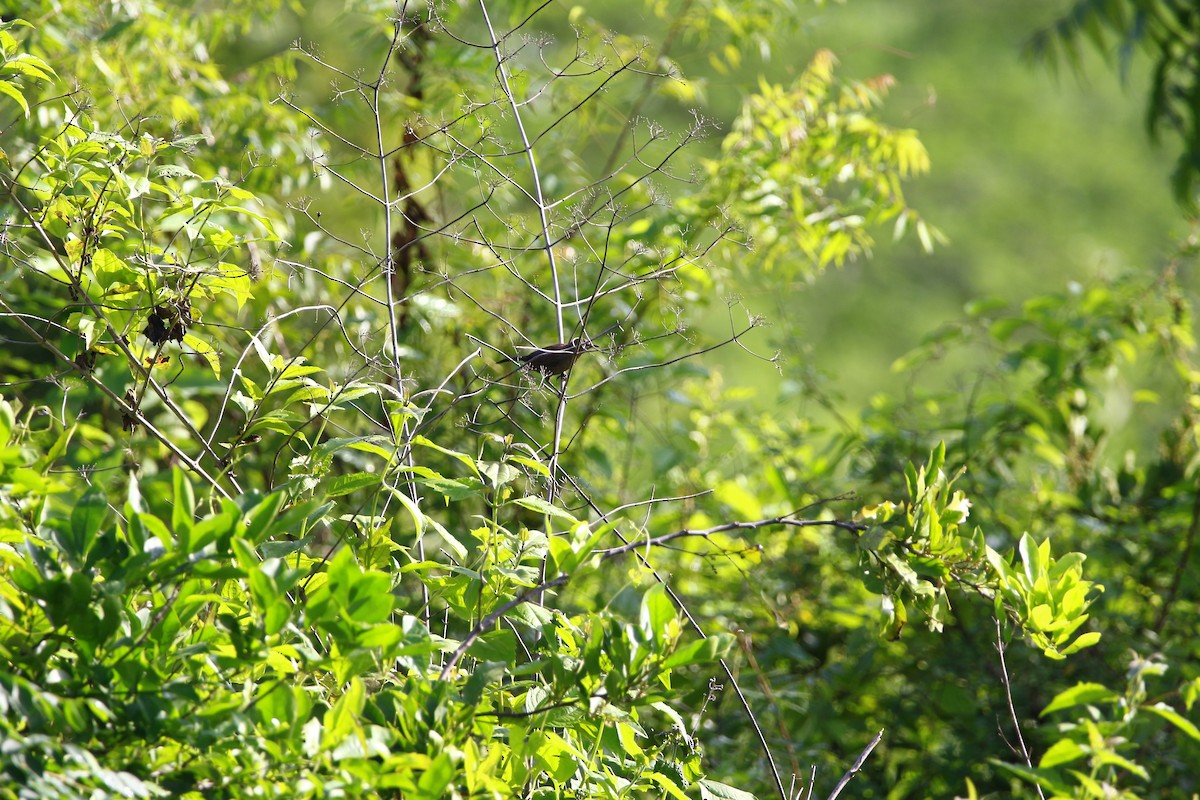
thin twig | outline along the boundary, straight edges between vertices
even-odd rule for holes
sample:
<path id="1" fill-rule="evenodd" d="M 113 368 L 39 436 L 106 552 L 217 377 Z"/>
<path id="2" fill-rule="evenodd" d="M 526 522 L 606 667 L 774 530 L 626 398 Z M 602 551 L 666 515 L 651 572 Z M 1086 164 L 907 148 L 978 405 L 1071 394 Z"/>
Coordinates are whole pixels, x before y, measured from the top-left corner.
<path id="1" fill-rule="evenodd" d="M 502 605 L 489 614 L 474 627 L 453 653 L 442 669 L 439 675 L 439 680 L 448 680 L 451 672 L 469 648 L 493 625 L 505 614 L 512 609 L 542 594 L 545 590 L 559 586 L 567 582 L 570 576 L 565 574 L 561 574 L 555 578 L 539 584 L 528 589 Z"/>
<path id="2" fill-rule="evenodd" d="M 739 685 L 731 667 L 725 659 L 721 658 L 719 662 L 723 672 L 733 688 L 754 731 L 774 781 L 780 800 L 789 800 L 787 791 L 784 786 L 768 742 L 755 715 Z M 624 546 L 633 552 L 640 563 L 649 571 L 656 582 L 663 586 L 673 604 L 683 615 L 689 625 L 701 639 L 709 638 L 680 597 L 667 581 L 649 561 L 646 555 L 639 551 L 644 544 L 640 542 L 630 548 L 631 542 L 618 530 L 614 529 L 614 533 L 622 542 Z M 601 513 L 599 507 L 570 474 L 565 476 L 575 490 L 594 511 Z M 603 557 L 606 559 L 617 554 L 611 552 Z"/>
<path id="3" fill-rule="evenodd" d="M 754 646 L 750 635 L 743 630 L 738 630 L 736 635 L 740 646 L 750 667 L 756 678 L 763 695 L 775 710 L 774 714 L 781 738 L 786 749 L 792 773 L 792 784 L 789 788 L 788 797 L 791 797 L 796 777 L 800 769 L 791 735 L 782 712 L 782 706 L 754 653 Z"/>
<path id="4" fill-rule="evenodd" d="M 1000 619 L 995 619 L 997 634 L 997 648 L 1001 669 L 1001 674 L 1008 707 L 1014 726 L 1021 756 L 1028 768 L 1033 769 L 1031 757 L 1023 737 L 1019 720 L 1015 708 L 1012 697 L 1010 681 L 1004 655 L 1005 650 Z M 1040 785 L 1035 783 L 1039 797 L 1045 800 L 1045 796 Z"/>
<path id="5" fill-rule="evenodd" d="M 550 267 L 554 290 L 557 332 L 560 341 L 566 339 L 562 311 L 558 269 L 551 241 L 549 221 L 543 196 L 539 171 L 531 143 L 525 129 L 519 107 L 510 84 L 504 56 L 501 51 L 501 44 L 496 35 L 492 25 L 485 0 L 479 0 L 480 9 L 491 40 L 491 45 L 497 65 L 497 72 L 503 92 L 508 100 L 529 165 L 533 187 L 534 198 L 542 228 L 545 250 Z"/>
<path id="6" fill-rule="evenodd" d="M 788 515 L 751 521 L 737 521 L 723 524 L 704 529 L 683 529 L 651 539 L 632 542 L 602 551 L 606 557 L 616 555 L 633 550 L 665 544 L 675 539 L 691 537 L 707 538 L 716 533 L 738 530 L 751 530 L 776 525 L 790 527 L 832 527 L 857 532 L 866 531 L 867 525 L 834 519 L 827 520 L 795 519 L 794 512 Z"/>
<path id="7" fill-rule="evenodd" d="M 859 755 L 855 762 L 843 776 L 833 791 L 826 800 L 835 800 L 840 794 L 852 778 L 860 771 L 862 766 L 871 753 L 882 740 L 884 733 L 884 729 L 881 729 L 872 740 Z"/>
<path id="8" fill-rule="evenodd" d="M 1184 575 L 1188 570 L 1197 534 L 1200 529 L 1200 489 L 1197 489 L 1193 501 L 1191 519 L 1186 536 L 1183 551 L 1176 565 L 1172 581 L 1160 608 L 1152 629 L 1156 634 L 1161 633 L 1176 599 Z"/>

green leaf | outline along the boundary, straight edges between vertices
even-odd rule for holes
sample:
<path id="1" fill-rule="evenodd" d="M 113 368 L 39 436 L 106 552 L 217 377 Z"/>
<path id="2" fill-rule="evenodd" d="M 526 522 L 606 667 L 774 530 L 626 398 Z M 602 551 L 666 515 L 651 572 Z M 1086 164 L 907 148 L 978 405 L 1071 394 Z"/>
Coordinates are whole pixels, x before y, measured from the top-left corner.
<path id="1" fill-rule="evenodd" d="M 568 543 L 563 541 L 563 537 L 552 537 L 550 541 L 551 549 L 558 563 L 558 571 L 569 575 L 574 573 L 592 554 L 598 546 L 602 538 L 612 531 L 615 527 L 615 523 L 610 522 L 599 526 L 595 531 L 591 531 L 586 523 L 579 523 L 572 532 L 572 541 Z M 586 540 L 580 541 L 581 536 L 587 536 Z"/>
<path id="2" fill-rule="evenodd" d="M 672 669 L 690 664 L 707 663 L 715 660 L 720 642 L 712 636 L 704 639 L 693 641 L 684 646 L 679 648 L 662 663 L 662 669 Z"/>
<path id="3" fill-rule="evenodd" d="M 400 502 L 409 513 L 414 523 L 415 529 L 415 541 L 419 543 L 423 538 L 428 519 L 416 503 L 404 492 L 389 485 L 385 485 L 385 489 Z"/>
<path id="4" fill-rule="evenodd" d="M 1096 763 L 1115 766 L 1123 769 L 1145 780 L 1149 780 L 1149 774 L 1142 766 L 1110 750 L 1105 750 L 1095 754 Z"/>
<path id="5" fill-rule="evenodd" d="M 42 59 L 27 53 L 20 53 L 14 57 L 7 59 L 3 65 L 3 72 L 7 74 L 20 74 L 42 82 L 49 81 L 57 73 Z"/>
<path id="6" fill-rule="evenodd" d="M 140 531 L 134 535 L 141 542 L 144 549 L 151 551 L 158 548 L 165 550 L 173 549 L 174 545 L 170 531 L 162 520 L 152 514 L 140 512 L 134 514 L 130 521 L 131 529 L 140 527 Z M 153 540 L 157 540 L 157 548 L 155 546 Z"/>
<path id="7" fill-rule="evenodd" d="M 1143 706 L 1144 710 L 1159 716 L 1173 725 L 1193 740 L 1200 741 L 1200 728 L 1165 703 Z"/>
<path id="8" fill-rule="evenodd" d="M 105 494 L 98 486 L 94 486 L 76 501 L 72 511 L 67 533 L 58 537 L 60 545 L 69 558 L 81 562 L 86 558 L 87 553 L 95 543 L 96 535 L 104 521 L 108 511 L 108 502 Z"/>
<path id="9" fill-rule="evenodd" d="M 342 740 L 356 729 L 365 704 L 365 690 L 363 682 L 358 676 L 353 676 L 345 692 L 335 703 L 332 709 L 325 715 L 324 722 L 323 749 L 330 750 L 336 747 Z"/>
<path id="10" fill-rule="evenodd" d="M 515 504 L 536 512 L 558 518 L 567 520 L 576 524 L 579 520 L 568 512 L 554 505 L 539 497 L 529 496 L 513 500 Z"/>
<path id="11" fill-rule="evenodd" d="M 1032 536 L 1026 533 L 1020 539 L 1018 548 L 1025 571 L 1025 575 L 1031 588 L 1037 580 L 1045 575 L 1045 566 L 1041 558 L 1041 551 Z"/>
<path id="12" fill-rule="evenodd" d="M 1101 637 L 1101 633 L 1092 631 L 1084 633 L 1079 636 L 1067 647 L 1061 651 L 1063 655 L 1070 655 L 1083 649 L 1094 645 L 1100 641 Z"/>
<path id="13" fill-rule="evenodd" d="M 465 500 L 483 493 L 483 483 L 476 478 L 467 478 L 459 480 L 436 477 L 417 477 L 419 482 L 433 491 L 443 496 L 447 502 Z"/>
<path id="14" fill-rule="evenodd" d="M 381 476 L 375 474 L 361 472 L 338 476 L 329 481 L 325 488 L 325 496 L 332 498 L 349 494 L 359 489 L 371 486 L 378 486 L 381 481 Z"/>
<path id="15" fill-rule="evenodd" d="M 1076 770 L 1067 770 L 1068 773 L 1077 780 L 1087 794 L 1086 797 L 1094 798 L 1097 800 L 1106 800 L 1112 795 L 1102 784 L 1088 775 Z"/>
<path id="16" fill-rule="evenodd" d="M 44 474 L 53 466 L 66 451 L 70 441 L 78 429 L 78 425 L 74 424 L 62 431 L 53 444 L 37 462 L 37 469 Z"/>
<path id="17" fill-rule="evenodd" d="M 677 620 L 676 612 L 666 593 L 665 587 L 660 583 L 656 583 L 643 595 L 640 616 L 640 628 L 648 641 L 659 645 L 655 650 L 664 645 L 669 634 L 668 627 Z"/>
<path id="18" fill-rule="evenodd" d="M 238 310 L 242 308 L 246 301 L 252 298 L 250 290 L 251 282 L 248 272 L 244 269 L 234 264 L 222 262 L 217 265 L 222 276 L 208 280 L 205 284 L 214 290 L 226 292 L 235 298 Z"/>
<path id="19" fill-rule="evenodd" d="M 678 800 L 689 800 L 688 795 L 670 778 L 662 773 L 657 771 L 648 772 L 645 777 L 658 785 L 670 795 Z"/>
<path id="20" fill-rule="evenodd" d="M 1039 767 L 1045 769 L 1051 768 L 1076 761 L 1087 756 L 1087 752 L 1077 743 L 1069 739 L 1061 739 L 1053 744 L 1043 755 L 1039 762 Z"/>
<path id="21" fill-rule="evenodd" d="M 92 260 L 92 269 L 98 285 L 106 291 L 115 284 L 128 285 L 136 284 L 139 277 L 138 272 L 130 268 L 117 256 L 108 249 L 100 248 L 94 254 Z"/>
<path id="22" fill-rule="evenodd" d="M 1058 694 L 1043 710 L 1039 716 L 1044 716 L 1056 711 L 1081 705 L 1087 705 L 1113 702 L 1118 698 L 1117 694 L 1101 684 L 1095 683 L 1080 683 L 1075 686 Z"/>
<path id="23" fill-rule="evenodd" d="M 1060 783 L 1058 774 L 1048 770 L 1034 769 L 1018 764 L 1002 762 L 996 759 L 988 759 L 991 763 L 1002 770 L 1030 783 L 1036 784 L 1058 795 L 1071 796 L 1069 788 Z"/>
<path id="24" fill-rule="evenodd" d="M 420 434 L 412 438 L 412 444 L 426 447 L 449 456 L 468 466 L 474 475 L 478 476 L 478 470 L 474 459 L 464 453 L 446 448 L 433 442 Z"/>
<path id="25" fill-rule="evenodd" d="M 275 525 L 286 498 L 284 491 L 277 491 L 258 497 L 256 502 L 245 511 L 247 522 L 243 535 L 248 540 L 256 545 L 264 540 Z M 288 531 L 288 533 L 299 534 L 301 531 Z M 244 498 L 254 498 L 253 493 Z M 307 503 L 303 508 L 308 508 Z"/>
<path id="26" fill-rule="evenodd" d="M 530 458 L 513 455 L 509 455 L 508 460 L 513 463 L 519 464 L 546 478 L 550 475 L 548 466 L 540 461 Z"/>
<path id="27" fill-rule="evenodd" d="M 364 571 L 347 586 L 340 587 L 346 594 L 346 612 L 350 620 L 370 624 L 381 623 L 389 618 L 395 606 L 395 598 L 391 593 L 391 580 L 385 575 L 377 571 Z"/>
<path id="28" fill-rule="evenodd" d="M 499 661 L 484 661 L 476 665 L 463 689 L 462 696 L 464 702 L 472 706 L 478 705 L 483 697 L 486 687 L 503 681 L 507 673 L 511 660 Z M 470 655 L 474 655 L 474 646 Z"/>
<path id="29" fill-rule="evenodd" d="M 192 552 L 199 552 L 211 543 L 219 541 L 226 543 L 237 528 L 242 515 L 232 508 L 225 508 L 221 513 L 209 516 L 203 519 L 195 525 L 192 531 L 191 546 Z"/>
<path id="30" fill-rule="evenodd" d="M 440 800 L 453 779 L 455 772 L 452 760 L 449 753 L 443 751 L 433 761 L 417 781 L 415 796 L 418 800 Z"/>
<path id="31" fill-rule="evenodd" d="M 22 108 L 25 118 L 28 119 L 30 112 L 28 104 L 22 93 L 16 89 L 14 85 L 4 80 L 0 80 L 0 93 L 11 97 Z"/>
<path id="32" fill-rule="evenodd" d="M 0 449 L 8 445 L 15 423 L 15 413 L 11 404 L 2 398 L 0 398 Z"/>
<path id="33" fill-rule="evenodd" d="M 173 496 L 173 502 L 171 512 L 172 524 L 182 543 L 186 546 L 185 534 L 191 531 L 195 518 L 195 500 L 193 490 L 189 479 L 184 471 L 177 468 L 172 472 Z"/>
<path id="34" fill-rule="evenodd" d="M 755 795 L 724 783 L 707 779 L 701 779 L 698 783 L 703 800 L 757 800 Z"/>
<path id="35" fill-rule="evenodd" d="M 489 632 L 480 637 L 467 651 L 469 655 L 481 662 L 500 662 L 506 664 L 512 664 L 516 662 L 517 643 L 516 634 L 511 630 L 503 629 Z"/>
<path id="36" fill-rule="evenodd" d="M 478 464 L 479 474 L 484 477 L 493 488 L 498 488 L 513 482 L 521 476 L 521 471 L 509 464 L 492 461 L 480 461 Z"/>
<path id="37" fill-rule="evenodd" d="M 183 340 L 183 344 L 188 347 L 198 355 L 205 360 L 216 378 L 220 378 L 221 371 L 220 362 L 216 352 L 207 342 L 189 333 L 184 335 Z"/>

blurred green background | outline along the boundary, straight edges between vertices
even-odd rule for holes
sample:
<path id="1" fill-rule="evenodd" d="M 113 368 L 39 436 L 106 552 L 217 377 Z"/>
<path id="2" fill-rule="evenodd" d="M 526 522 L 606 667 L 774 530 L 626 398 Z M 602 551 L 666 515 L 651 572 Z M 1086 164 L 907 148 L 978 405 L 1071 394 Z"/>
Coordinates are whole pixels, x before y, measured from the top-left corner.
<path id="1" fill-rule="evenodd" d="M 851 393 L 870 392 L 892 362 L 940 323 L 961 317 L 963 304 L 989 296 L 1015 302 L 1037 293 L 1066 290 L 1068 283 L 1156 266 L 1183 227 L 1167 182 L 1174 154 L 1149 142 L 1142 121 L 1146 63 L 1136 61 L 1123 89 L 1114 67 L 1088 55 L 1083 73 L 1050 70 L 1021 57 L 1024 39 L 1066 7 L 1065 3 L 1010 2 L 1001 4 L 892 3 L 867 1 L 830 9 L 812 24 L 810 40 L 834 48 L 848 74 L 892 73 L 900 82 L 884 112 L 894 124 L 917 128 L 933 159 L 932 173 L 915 181 L 908 199 L 950 238 L 929 257 L 909 245 L 882 241 L 872 262 L 854 264 L 796 292 L 797 326 L 803 338 L 814 343 L 813 360 Z"/>
<path id="2" fill-rule="evenodd" d="M 1142 119 L 1148 63 L 1136 57 L 1122 82 L 1117 65 L 1085 51 L 1082 72 L 1035 63 L 1022 54 L 1027 37 L 1069 7 L 1063 2 L 949 3 L 930 1 L 855 0 L 821 7 L 799 4 L 792 46 L 780 48 L 764 61 L 749 52 L 739 74 L 713 77 L 704 42 L 687 42 L 674 52 L 686 75 L 700 75 L 709 110 L 726 128 L 758 73 L 783 81 L 799 72 L 819 47 L 835 51 L 843 78 L 865 79 L 886 72 L 899 82 L 886 101 L 881 116 L 893 126 L 916 128 L 932 159 L 932 172 L 913 181 L 907 197 L 950 240 L 926 256 L 910 238 L 897 244 L 881 235 L 874 256 L 781 291 L 777 275 L 753 275 L 741 291 L 750 310 L 765 315 L 772 324 L 762 335 L 784 349 L 784 379 L 793 379 L 808 362 L 831 378 L 827 388 L 845 397 L 847 410 L 857 409 L 874 391 L 896 389 L 889 365 L 943 323 L 961 318 L 966 303 L 992 297 L 1015 303 L 1042 292 L 1065 291 L 1070 283 L 1158 266 L 1184 226 L 1167 184 L 1175 153 L 1149 141 Z M 731 350 L 717 353 L 730 380 L 759 386 L 765 401 L 779 391 L 774 371 Z M 728 329 L 723 319 L 709 325 L 714 334 Z"/>

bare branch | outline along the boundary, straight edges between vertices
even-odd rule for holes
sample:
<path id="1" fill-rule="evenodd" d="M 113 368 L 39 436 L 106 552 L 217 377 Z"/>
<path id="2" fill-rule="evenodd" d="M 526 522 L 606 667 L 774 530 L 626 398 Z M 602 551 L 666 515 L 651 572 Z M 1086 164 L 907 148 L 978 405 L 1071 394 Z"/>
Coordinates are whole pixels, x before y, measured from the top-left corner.
<path id="1" fill-rule="evenodd" d="M 881 741 L 885 732 L 882 728 L 860 754 L 849 770 L 844 774 L 832 793 L 828 796 L 827 800 L 835 800 L 854 776 L 860 771 L 862 766 L 871 753 Z"/>

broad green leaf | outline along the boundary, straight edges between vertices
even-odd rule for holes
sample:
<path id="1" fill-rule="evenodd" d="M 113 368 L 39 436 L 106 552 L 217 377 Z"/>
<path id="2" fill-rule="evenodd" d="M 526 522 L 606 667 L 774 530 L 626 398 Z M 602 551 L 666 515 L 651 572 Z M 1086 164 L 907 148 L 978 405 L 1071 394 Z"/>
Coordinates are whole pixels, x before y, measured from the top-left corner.
<path id="1" fill-rule="evenodd" d="M 391 580 L 385 575 L 376 571 L 364 571 L 348 584 L 337 587 L 346 594 L 346 612 L 353 621 L 370 624 L 381 623 L 389 618 L 395 606 L 395 598 L 391 593 Z"/>
<path id="2" fill-rule="evenodd" d="M 1019 764 L 1013 764 L 989 758 L 989 762 L 1002 770 L 1026 781 L 1040 786 L 1056 794 L 1066 797 L 1072 794 L 1069 789 L 1061 783 L 1058 773 L 1049 770 L 1035 769 Z"/>
<path id="3" fill-rule="evenodd" d="M 1118 695 L 1100 683 L 1080 683 L 1075 686 L 1056 695 L 1040 714 L 1042 716 L 1064 709 L 1080 705 L 1090 705 L 1098 703 L 1111 703 L 1117 699 Z"/>
<path id="4" fill-rule="evenodd" d="M 253 297 L 250 290 L 251 282 L 248 272 L 243 268 L 233 264 L 222 262 L 217 265 L 221 276 L 209 280 L 207 284 L 214 289 L 227 292 L 235 298 L 238 310 L 242 308 L 246 301 Z"/>
<path id="5" fill-rule="evenodd" d="M 1145 780 L 1149 780 L 1149 774 L 1142 766 L 1119 754 L 1111 750 L 1101 750 L 1094 755 L 1097 763 L 1115 766 L 1125 770 Z"/>
<path id="6" fill-rule="evenodd" d="M 480 658 L 474 651 L 474 646 L 468 653 L 480 660 L 473 670 L 463 690 L 463 701 L 471 705 L 478 705 L 484 695 L 486 688 L 491 685 L 502 683 L 507 675 L 512 659 L 507 658 L 500 661 L 492 661 Z M 514 642 L 514 657 L 515 655 L 515 640 Z M 501 631 L 507 633 L 512 631 Z"/>
<path id="7" fill-rule="evenodd" d="M 480 461 L 477 465 L 479 474 L 494 488 L 505 486 L 520 478 L 522 472 L 510 464 L 494 461 Z"/>
<path id="8" fill-rule="evenodd" d="M 652 647 L 656 650 L 661 649 L 670 635 L 669 627 L 677 621 L 677 615 L 662 583 L 655 583 L 643 594 L 640 615 L 640 627 L 647 641 L 653 643 Z"/>
<path id="9" fill-rule="evenodd" d="M 117 256 L 106 248 L 99 248 L 92 256 L 92 268 L 98 285 L 103 289 L 107 290 L 115 284 L 135 284 L 140 275 L 134 270 L 130 268 Z"/>
<path id="10" fill-rule="evenodd" d="M 1088 775 L 1076 770 L 1068 770 L 1067 772 L 1076 779 L 1083 788 L 1086 793 L 1086 797 L 1095 798 L 1098 800 L 1107 800 L 1111 795 L 1110 791 L 1106 790 L 1105 786 Z"/>
<path id="11" fill-rule="evenodd" d="M 415 542 L 420 542 L 424 535 L 427 521 L 426 515 L 422 512 L 417 504 L 405 492 L 385 484 L 385 489 L 402 504 L 409 514 L 413 521 L 415 528 Z"/>
<path id="12" fill-rule="evenodd" d="M 330 498 L 343 496 L 362 488 L 380 485 L 381 479 L 379 475 L 361 472 L 337 476 L 328 482 L 325 488 L 325 496 Z"/>
<path id="13" fill-rule="evenodd" d="M 539 497 L 533 496 L 528 496 L 511 501 L 515 504 L 533 511 L 551 516 L 557 518 L 568 520 L 572 523 L 577 523 L 578 519 L 568 512 L 554 505 Z"/>
<path id="14" fill-rule="evenodd" d="M 720 642 L 712 636 L 691 642 L 679 648 L 664 660 L 662 664 L 662 669 L 672 669 L 691 664 L 708 663 L 716 659 Z"/>
<path id="15" fill-rule="evenodd" d="M 469 655 L 481 662 L 500 662 L 506 664 L 512 664 L 516 663 L 517 641 L 515 633 L 507 628 L 488 632 L 479 638 L 468 650 Z"/>
<path id="16" fill-rule="evenodd" d="M 459 480 L 438 477 L 436 478 L 417 478 L 420 483 L 435 492 L 443 496 L 447 502 L 464 500 L 481 494 L 484 490 L 484 484 L 476 478 L 467 478 Z"/>
<path id="17" fill-rule="evenodd" d="M 574 573 L 586 560 L 590 558 L 602 539 L 610 533 L 615 527 L 615 523 L 606 523 L 591 531 L 586 523 L 579 523 L 572 532 L 572 541 L 568 544 L 563 541 L 562 537 L 552 537 L 550 544 L 552 549 L 561 544 L 566 545 L 563 552 L 556 554 L 559 572 L 570 575 Z M 586 540 L 579 542 L 580 535 L 587 536 Z"/>
<path id="18" fill-rule="evenodd" d="M 755 795 L 727 784 L 709 779 L 701 779 L 698 783 L 703 800 L 757 800 Z"/>
<path id="19" fill-rule="evenodd" d="M 1083 649 L 1094 645 L 1100 641 L 1101 637 L 1101 633 L 1092 631 L 1080 635 L 1067 647 L 1062 650 L 1062 655 L 1071 655 Z"/>
<path id="20" fill-rule="evenodd" d="M 1045 576 L 1045 566 L 1041 556 L 1041 550 L 1030 534 L 1024 533 L 1020 540 L 1018 548 L 1024 568 L 1024 573 L 1029 586 L 1033 586 L 1039 579 Z"/>
<path id="21" fill-rule="evenodd" d="M 322 747 L 327 751 L 335 747 L 356 729 L 365 704 L 365 689 L 361 679 L 356 675 L 350 681 L 345 692 L 334 704 L 324 719 L 324 729 L 322 737 Z"/>
<path id="22" fill-rule="evenodd" d="M 633 726 L 625 722 L 618 722 L 616 726 L 618 734 L 618 739 L 625 754 L 636 758 L 641 758 L 645 753 L 637 742 L 638 733 Z"/>
<path id="23" fill-rule="evenodd" d="M 435 443 L 423 436 L 419 435 L 412 438 L 412 444 L 429 448 L 442 453 L 455 459 L 468 466 L 471 471 L 474 475 L 478 476 L 478 470 L 474 459 L 464 453 L 446 448 Z"/>
<path id="24" fill-rule="evenodd" d="M 97 486 L 93 486 L 76 501 L 71 513 L 70 522 L 67 532 L 58 537 L 60 545 L 70 559 L 82 562 L 95 542 L 96 536 L 108 513 L 108 503 L 106 494 Z"/>
<path id="25" fill-rule="evenodd" d="M 428 769 L 421 776 L 417 782 L 417 790 L 414 796 L 419 800 L 441 800 L 447 788 L 454 778 L 455 771 L 452 759 L 449 753 L 443 752 L 434 758 Z"/>
<path id="26" fill-rule="evenodd" d="M 181 541 L 186 545 L 186 540 L 182 537 L 189 532 L 193 525 L 195 517 L 195 501 L 192 486 L 185 472 L 181 469 L 175 469 L 172 474 L 173 502 L 171 511 L 172 525 Z"/>
<path id="27" fill-rule="evenodd" d="M 1076 761 L 1089 755 L 1080 745 L 1069 739 L 1061 739 L 1049 747 L 1039 761 L 1039 768 L 1048 769 Z"/>
<path id="28" fill-rule="evenodd" d="M 193 527 L 191 541 L 191 548 L 194 553 L 200 551 L 210 544 L 218 541 L 227 542 L 232 534 L 238 530 L 238 525 L 242 515 L 232 508 L 224 508 L 221 513 L 206 517 L 201 520 Z"/>
<path id="29" fill-rule="evenodd" d="M 14 100 L 21 108 L 25 117 L 28 118 L 30 113 L 29 106 L 23 94 L 11 83 L 4 80 L 0 80 L 0 94 L 6 95 Z"/>
<path id="30" fill-rule="evenodd" d="M 274 526 L 286 499 L 285 491 L 276 491 L 269 494 L 261 496 L 245 512 L 247 520 L 243 536 L 249 541 L 256 545 L 262 542 L 269 534 L 269 530 Z M 298 535 L 300 531 L 287 531 Z M 253 494 L 245 496 L 251 499 Z"/>
<path id="31" fill-rule="evenodd" d="M 510 455 L 507 459 L 514 463 L 519 464 L 527 468 L 544 477 L 549 477 L 549 469 L 547 465 L 537 460 L 520 456 Z"/>
<path id="32" fill-rule="evenodd" d="M 218 355 L 211 345 L 202 339 L 190 333 L 186 333 L 183 338 L 183 344 L 189 348 L 206 362 L 216 378 L 220 378 L 221 372 L 221 367 Z"/>
<path id="33" fill-rule="evenodd" d="M 688 795 L 670 778 L 662 773 L 657 771 L 651 771 L 644 776 L 656 784 L 677 800 L 689 800 Z"/>
<path id="34" fill-rule="evenodd" d="M 61 432 L 54 442 L 37 462 L 37 468 L 43 474 L 51 468 L 62 456 L 66 452 L 68 445 L 80 426 L 73 424 Z"/>
<path id="35" fill-rule="evenodd" d="M 11 404 L 0 396 L 0 448 L 5 448 L 8 444 L 15 426 L 15 413 Z"/>
<path id="36" fill-rule="evenodd" d="M 1173 725 L 1193 740 L 1200 741 L 1200 728 L 1165 703 L 1160 702 L 1152 705 L 1143 706 L 1144 710 L 1161 717 Z"/>

